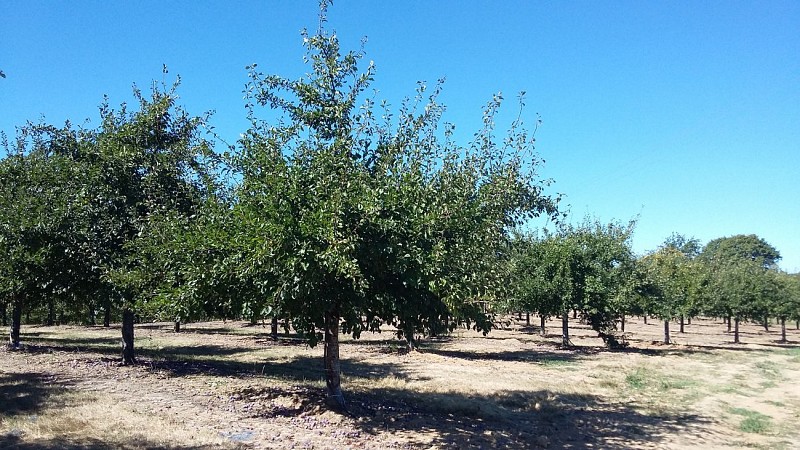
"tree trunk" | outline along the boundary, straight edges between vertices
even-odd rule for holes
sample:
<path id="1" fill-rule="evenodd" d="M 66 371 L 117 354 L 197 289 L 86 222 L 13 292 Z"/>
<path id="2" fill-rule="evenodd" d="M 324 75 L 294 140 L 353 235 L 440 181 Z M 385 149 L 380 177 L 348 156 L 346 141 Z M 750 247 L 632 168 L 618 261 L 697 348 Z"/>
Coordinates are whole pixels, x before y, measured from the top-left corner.
<path id="1" fill-rule="evenodd" d="M 110 327 L 111 315 L 111 304 L 110 300 L 106 300 L 104 308 L 104 319 L 103 326 L 107 328 Z"/>
<path id="2" fill-rule="evenodd" d="M 271 336 L 272 340 L 277 340 L 278 338 L 278 334 L 279 322 L 277 316 L 273 316 L 271 319 Z"/>
<path id="3" fill-rule="evenodd" d="M 407 346 L 407 350 L 410 352 L 416 351 L 417 347 L 416 342 L 414 337 L 414 333 L 413 329 L 409 330 L 405 330 L 404 333 L 405 338 Z"/>
<path id="4" fill-rule="evenodd" d="M 646 313 L 643 317 L 644 324 L 647 325 L 648 323 L 648 317 Z"/>
<path id="5" fill-rule="evenodd" d="M 786 321 L 784 317 L 783 316 L 780 320 L 781 324 L 781 343 L 785 343 L 787 342 L 786 335 Z"/>
<path id="6" fill-rule="evenodd" d="M 181 321 L 179 320 L 175 320 L 174 323 L 174 331 L 175 333 L 179 333 L 181 329 Z"/>
<path id="7" fill-rule="evenodd" d="M 681 333 L 685 333 L 685 326 L 684 322 L 685 322 L 684 316 L 681 316 L 680 319 L 680 328 L 679 332 Z"/>
<path id="8" fill-rule="evenodd" d="M 87 305 L 87 312 L 88 324 L 92 326 L 96 325 L 95 314 L 94 308 L 92 304 Z"/>
<path id="9" fill-rule="evenodd" d="M 577 313 L 578 315 L 577 309 L 573 309 L 573 317 L 571 318 L 576 319 L 577 319 Z"/>
<path id="10" fill-rule="evenodd" d="M 49 298 L 48 303 L 48 313 L 47 318 L 45 324 L 48 326 L 53 326 L 55 322 L 55 307 L 54 300 Z"/>
<path id="11" fill-rule="evenodd" d="M 727 332 L 730 333 L 731 331 L 731 317 L 729 316 L 728 315 L 726 319 L 727 323 Z"/>
<path id="12" fill-rule="evenodd" d="M 341 386 L 341 373 L 339 355 L 339 315 L 337 310 L 325 312 L 324 360 L 324 364 L 328 397 L 328 401 L 340 409 L 345 410 L 346 406 Z"/>
<path id="13" fill-rule="evenodd" d="M 670 344 L 670 333 L 669 320 L 665 320 L 664 323 L 664 343 L 666 344 Z"/>
<path id="14" fill-rule="evenodd" d="M 763 326 L 766 332 L 769 332 L 769 319 L 766 315 L 763 320 Z"/>
<path id="15" fill-rule="evenodd" d="M 12 299 L 11 327 L 10 328 L 10 338 L 9 343 L 11 348 L 15 349 L 19 348 L 20 344 L 20 329 L 22 310 L 22 302 L 17 298 Z"/>
<path id="16" fill-rule="evenodd" d="M 122 361 L 123 365 L 130 365 L 136 363 L 134 348 L 134 315 L 133 311 L 126 307 L 123 309 L 122 322 Z"/>
<path id="17" fill-rule="evenodd" d="M 547 335 L 546 334 L 546 326 L 545 328 L 546 323 L 546 319 L 544 315 L 540 315 L 540 334 L 543 336 Z"/>
<path id="18" fill-rule="evenodd" d="M 518 311 L 518 320 L 521 321 L 522 319 L 522 311 Z"/>
<path id="19" fill-rule="evenodd" d="M 687 320 L 687 324 L 690 325 L 691 325 L 692 318 L 690 317 L 688 317 Z"/>
<path id="20" fill-rule="evenodd" d="M 569 316 L 568 311 L 565 310 L 562 315 L 562 346 L 566 347 L 570 347 L 572 345 L 569 336 L 569 326 L 568 328 Z"/>
<path id="21" fill-rule="evenodd" d="M 7 308 L 8 304 L 4 301 L 0 306 L 0 314 L 2 321 L 2 325 L 3 327 L 8 326 Z"/>
<path id="22" fill-rule="evenodd" d="M 526 326 L 530 326 L 530 312 L 526 311 Z"/>
<path id="23" fill-rule="evenodd" d="M 621 316 L 621 330 L 624 334 L 625 330 L 625 316 L 624 312 Z"/>
<path id="24" fill-rule="evenodd" d="M 737 316 L 734 320 L 734 343 L 740 343 L 739 336 L 739 319 Z"/>

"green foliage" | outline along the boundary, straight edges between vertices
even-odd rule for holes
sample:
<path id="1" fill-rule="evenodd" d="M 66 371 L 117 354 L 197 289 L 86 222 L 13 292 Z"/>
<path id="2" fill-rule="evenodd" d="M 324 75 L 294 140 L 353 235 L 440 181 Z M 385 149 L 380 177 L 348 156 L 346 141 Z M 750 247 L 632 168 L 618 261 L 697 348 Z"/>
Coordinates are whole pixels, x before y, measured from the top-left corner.
<path id="1" fill-rule="evenodd" d="M 705 246 L 700 254 L 701 258 L 715 265 L 724 264 L 728 262 L 745 260 L 753 262 L 765 268 L 775 269 L 781 257 L 777 249 L 758 236 L 752 234 L 748 235 L 737 235 L 729 237 L 725 237 L 712 240 Z"/>
<path id="2" fill-rule="evenodd" d="M 263 74 L 251 66 L 249 89 L 251 128 L 242 138 L 240 151 L 232 156 L 232 165 L 242 174 L 233 215 L 246 224 L 237 239 L 252 244 L 241 255 L 242 273 L 265 282 L 273 307 L 292 319 L 295 328 L 316 344 L 327 327 L 326 314 L 342 320 L 342 329 L 356 337 L 364 330 L 376 331 L 382 323 L 396 326 L 399 334 L 412 341 L 415 333 L 430 333 L 463 322 L 487 332 L 493 324 L 479 302 L 498 298 L 504 286 L 503 259 L 508 243 L 507 231 L 532 216 L 555 213 L 555 200 L 542 195 L 543 183 L 535 177 L 537 161 L 532 152 L 532 136 L 516 121 L 507 139 L 498 145 L 494 138 L 494 118 L 503 97 L 497 95 L 484 110 L 484 127 L 469 146 L 458 146 L 452 139 L 452 125 L 441 125 L 444 106 L 438 102 L 439 84 L 431 92 L 421 83 L 414 98 L 405 101 L 396 115 L 384 104 L 379 111 L 371 99 L 363 97 L 375 73 L 372 62 L 363 73 L 358 68 L 363 52 L 341 53 L 338 38 L 322 29 L 316 35 L 302 34 L 311 73 L 297 80 Z M 256 119 L 257 105 L 268 106 L 283 113 L 284 121 L 268 123 Z"/>
<path id="3" fill-rule="evenodd" d="M 608 343 L 612 343 L 616 319 L 629 294 L 634 261 L 630 245 L 630 237 L 633 230 L 633 222 L 625 226 L 617 223 L 604 224 L 588 221 L 578 226 L 563 225 L 557 233 L 546 233 L 540 238 L 536 236 L 519 236 L 514 244 L 514 278 L 516 307 L 548 316 L 561 314 L 570 309 L 576 309 L 582 312 L 587 321 Z"/>

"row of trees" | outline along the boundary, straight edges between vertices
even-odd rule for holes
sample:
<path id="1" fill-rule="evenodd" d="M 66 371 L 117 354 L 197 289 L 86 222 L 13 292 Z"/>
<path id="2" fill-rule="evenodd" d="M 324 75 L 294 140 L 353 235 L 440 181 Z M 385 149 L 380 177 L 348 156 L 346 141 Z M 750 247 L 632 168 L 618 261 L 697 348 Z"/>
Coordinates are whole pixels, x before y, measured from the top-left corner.
<path id="1" fill-rule="evenodd" d="M 439 85 L 429 92 L 424 84 L 393 113 L 386 104 L 379 107 L 366 94 L 375 69 L 358 70 L 363 52 L 341 53 L 337 36 L 325 30 L 325 5 L 323 1 L 319 32 L 303 36 L 310 73 L 296 80 L 261 73 L 252 65 L 247 89 L 249 128 L 225 153 L 214 153 L 201 131 L 208 128 L 206 117 L 192 117 L 176 105 L 175 86 L 155 85 L 149 97 L 136 90 L 137 109 L 101 107 L 100 127 L 93 129 L 28 124 L 20 129 L 16 141 L 5 144 L 8 155 L 0 161 L 0 253 L 9 256 L 0 262 L 0 299 L 11 311 L 11 347 L 18 347 L 22 309 L 46 308 L 48 323 L 60 316 L 103 310 L 108 324 L 113 314 L 121 315 L 124 364 L 135 363 L 134 326 L 135 315 L 169 317 L 177 322 L 199 317 L 271 316 L 275 328 L 279 319 L 305 337 L 311 345 L 323 344 L 325 374 L 330 398 L 343 407 L 337 342 L 341 332 L 355 335 L 389 324 L 413 347 L 417 335 L 441 332 L 462 325 L 488 333 L 493 321 L 485 302 L 502 296 L 506 286 L 511 230 L 534 216 L 556 214 L 557 199 L 543 193 L 547 182 L 537 177 L 532 135 L 517 118 L 505 139 L 496 139 L 494 122 L 503 97 L 496 95 L 484 110 L 483 127 L 466 146 L 455 142 L 453 126 L 442 122 L 444 108 L 438 101 Z M 267 122 L 258 118 L 263 106 L 279 112 L 281 118 Z"/>
<path id="2" fill-rule="evenodd" d="M 562 226 L 557 232 L 518 236 L 515 243 L 514 272 L 516 291 L 508 300 L 507 308 L 540 314 L 543 328 L 546 317 L 561 316 L 563 345 L 570 345 L 568 324 L 570 311 L 579 315 L 612 347 L 618 345 L 617 324 L 624 330 L 625 315 L 634 314 L 661 319 L 664 323 L 664 342 L 670 343 L 670 322 L 680 320 L 682 333 L 685 320 L 700 315 L 725 318 L 729 328 L 734 324 L 734 342 L 739 343 L 739 321 L 756 319 L 767 327 L 771 318 L 778 318 L 782 328 L 782 340 L 786 341 L 786 320 L 800 321 L 800 274 L 791 275 L 778 270 L 779 251 L 756 235 L 740 235 L 715 239 L 702 248 L 697 240 L 674 234 L 657 250 L 638 258 L 631 252 L 630 241 L 633 224 L 604 224 L 588 221 L 576 226 Z"/>

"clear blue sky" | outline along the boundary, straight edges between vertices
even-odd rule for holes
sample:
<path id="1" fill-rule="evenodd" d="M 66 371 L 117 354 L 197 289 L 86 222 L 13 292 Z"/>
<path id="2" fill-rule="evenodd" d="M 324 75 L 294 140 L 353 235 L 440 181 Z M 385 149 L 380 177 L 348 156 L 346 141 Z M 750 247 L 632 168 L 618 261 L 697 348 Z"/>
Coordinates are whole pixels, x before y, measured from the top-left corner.
<path id="1" fill-rule="evenodd" d="M 718 237 L 755 232 L 781 251 L 784 270 L 800 272 L 800 1 L 661 1 L 564 2 L 412 1 L 400 2 L 337 0 L 328 17 L 345 45 L 356 48 L 361 37 L 368 36 L 367 59 L 375 60 L 378 70 L 374 87 L 394 104 L 414 90 L 416 81 L 448 78 L 442 99 L 448 106 L 447 117 L 467 139 L 480 123 L 480 107 L 498 90 L 507 95 L 509 112 L 516 92 L 526 90 L 530 124 L 538 112 L 545 122 L 537 135 L 537 149 L 546 162 L 542 175 L 556 179 L 552 191 L 564 193 L 575 221 L 588 214 L 604 220 L 640 218 L 633 243 L 639 254 L 655 248 L 674 231 L 706 241 Z M 15 126 L 44 117 L 47 122 L 97 120 L 97 106 L 106 93 L 113 104 L 131 100 L 131 83 L 144 87 L 161 78 L 162 64 L 184 79 L 179 92 L 184 106 L 193 114 L 215 109 L 213 121 L 221 135 L 232 141 L 247 127 L 241 91 L 247 79 L 245 65 L 256 62 L 264 72 L 294 77 L 303 74 L 300 28 L 315 29 L 317 7 L 314 1 L 247 2 L 243 1 L 67 1 L 0 1 L 0 68 L 8 77 L 0 80 L 0 129 L 12 135 Z"/>

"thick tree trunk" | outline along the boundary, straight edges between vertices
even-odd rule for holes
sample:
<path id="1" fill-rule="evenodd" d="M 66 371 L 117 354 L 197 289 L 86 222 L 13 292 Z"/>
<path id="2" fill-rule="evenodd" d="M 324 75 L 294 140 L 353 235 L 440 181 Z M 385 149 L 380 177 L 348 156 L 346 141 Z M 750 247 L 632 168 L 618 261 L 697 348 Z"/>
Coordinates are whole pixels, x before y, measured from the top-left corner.
<path id="1" fill-rule="evenodd" d="M 739 319 L 737 316 L 734 320 L 734 343 L 740 343 L 739 336 Z"/>
<path id="2" fill-rule="evenodd" d="M 679 332 L 681 333 L 685 333 L 685 321 L 684 316 L 681 316 L 680 319 L 680 328 Z"/>
<path id="3" fill-rule="evenodd" d="M 621 317 L 621 330 L 624 334 L 625 330 L 625 314 L 622 314 Z"/>
<path id="4" fill-rule="evenodd" d="M 106 300 L 104 308 L 104 317 L 103 326 L 107 328 L 110 327 L 111 315 L 111 304 L 110 300 Z"/>
<path id="5" fill-rule="evenodd" d="M 22 310 L 22 302 L 18 298 L 12 299 L 12 309 L 11 318 L 10 335 L 9 344 L 11 348 L 16 349 L 20 347 L 20 334 Z"/>
<path id="6" fill-rule="evenodd" d="M 122 322 L 122 361 L 123 365 L 130 365 L 136 363 L 134 347 L 134 313 L 127 307 L 123 309 Z"/>
<path id="7" fill-rule="evenodd" d="M 547 335 L 546 334 L 546 318 L 544 315 L 540 315 L 540 334 L 543 336 Z"/>
<path id="8" fill-rule="evenodd" d="M 785 343 L 787 342 L 786 335 L 786 322 L 785 318 L 782 317 L 780 320 L 781 326 L 781 343 Z"/>
<path id="9" fill-rule="evenodd" d="M 530 312 L 527 312 L 526 310 L 526 326 L 530 326 Z"/>
<path id="10" fill-rule="evenodd" d="M 669 320 L 665 320 L 664 323 L 664 343 L 666 344 L 670 344 L 670 333 Z"/>
<path id="11" fill-rule="evenodd" d="M 273 316 L 271 319 L 271 336 L 272 340 L 277 340 L 278 338 L 278 334 L 279 322 L 277 316 Z"/>
<path id="12" fill-rule="evenodd" d="M 174 332 L 176 333 L 180 333 L 181 329 L 181 321 L 179 320 L 175 320 L 174 323 Z"/>
<path id="13" fill-rule="evenodd" d="M 562 315 L 562 346 L 566 347 L 570 347 L 572 345 L 569 336 L 569 316 L 568 311 L 565 310 Z"/>
<path id="14" fill-rule="evenodd" d="M 337 310 L 325 312 L 324 360 L 324 364 L 327 390 L 329 402 L 340 409 L 345 410 L 346 406 L 341 386 L 341 373 L 339 355 L 339 315 Z"/>

